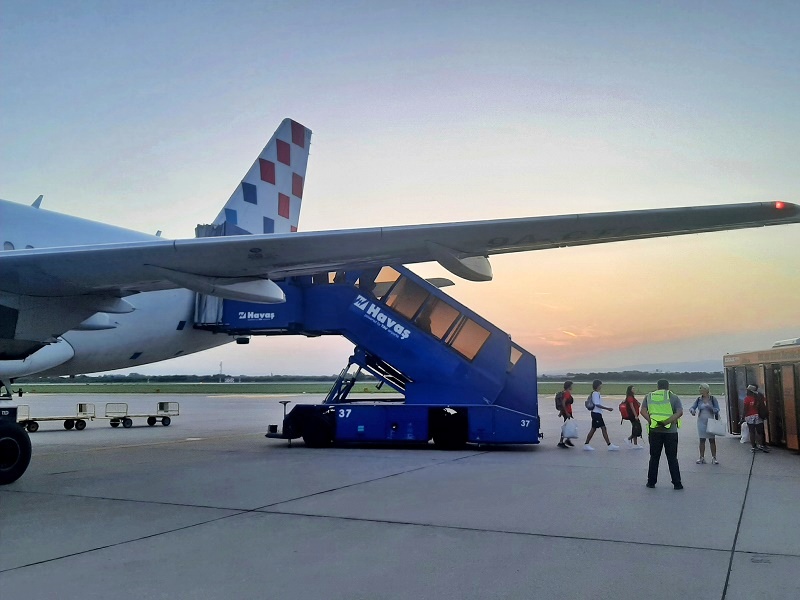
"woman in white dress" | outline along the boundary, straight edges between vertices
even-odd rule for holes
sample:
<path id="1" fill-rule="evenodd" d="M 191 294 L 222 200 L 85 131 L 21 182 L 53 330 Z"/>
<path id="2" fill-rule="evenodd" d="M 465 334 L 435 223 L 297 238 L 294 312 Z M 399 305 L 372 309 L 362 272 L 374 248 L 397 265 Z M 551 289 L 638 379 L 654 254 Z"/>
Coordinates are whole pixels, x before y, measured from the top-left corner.
<path id="1" fill-rule="evenodd" d="M 699 448 L 700 458 L 695 462 L 698 464 L 705 464 L 705 444 L 707 438 L 711 449 L 712 459 L 712 464 L 719 465 L 716 454 L 716 449 L 715 434 L 707 432 L 707 424 L 709 418 L 718 419 L 720 410 L 719 404 L 716 398 L 710 394 L 710 389 L 708 384 L 701 384 L 699 389 L 701 394 L 695 401 L 690 410 L 692 416 L 697 415 L 697 425 L 699 440 Z"/>

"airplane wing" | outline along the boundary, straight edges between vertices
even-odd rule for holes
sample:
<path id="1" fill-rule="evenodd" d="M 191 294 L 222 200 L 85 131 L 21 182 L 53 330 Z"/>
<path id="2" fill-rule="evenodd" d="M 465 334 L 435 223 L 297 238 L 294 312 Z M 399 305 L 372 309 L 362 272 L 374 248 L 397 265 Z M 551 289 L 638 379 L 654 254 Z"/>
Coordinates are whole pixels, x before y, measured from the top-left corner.
<path id="1" fill-rule="evenodd" d="M 259 301 L 253 297 L 237 295 L 234 287 L 244 282 L 321 272 L 436 261 L 456 275 L 472 280 L 491 280 L 491 269 L 486 257 L 496 254 L 793 223 L 800 223 L 800 205 L 772 202 L 568 215 L 467 222 L 281 234 L 216 237 L 179 240 L 163 240 L 21 250 L 0 253 L 0 291 L 26 296 L 43 297 L 85 296 L 119 298 L 139 292 L 182 287 L 226 297 Z M 267 298 L 260 301 L 281 301 Z"/>

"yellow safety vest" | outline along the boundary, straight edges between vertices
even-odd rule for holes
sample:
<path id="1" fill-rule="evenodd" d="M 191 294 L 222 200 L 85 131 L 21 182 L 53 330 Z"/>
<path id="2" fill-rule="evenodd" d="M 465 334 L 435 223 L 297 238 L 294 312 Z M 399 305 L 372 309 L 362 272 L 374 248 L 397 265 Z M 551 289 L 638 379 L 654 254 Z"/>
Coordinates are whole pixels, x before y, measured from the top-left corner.
<path id="1" fill-rule="evenodd" d="M 669 397 L 669 390 L 658 390 L 651 392 L 647 405 L 647 409 L 650 415 L 650 420 L 649 429 L 656 429 L 655 422 L 661 422 L 671 417 L 673 412 Z M 672 430 L 672 424 L 666 426 L 666 429 Z M 680 429 L 680 419 L 677 424 Z"/>

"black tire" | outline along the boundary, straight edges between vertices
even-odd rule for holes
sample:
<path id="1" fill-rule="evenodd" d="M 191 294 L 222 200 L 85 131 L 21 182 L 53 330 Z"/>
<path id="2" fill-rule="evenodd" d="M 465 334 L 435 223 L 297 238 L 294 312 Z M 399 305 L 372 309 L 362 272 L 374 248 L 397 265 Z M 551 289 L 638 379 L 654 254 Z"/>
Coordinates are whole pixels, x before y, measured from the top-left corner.
<path id="1" fill-rule="evenodd" d="M 79 419 L 75 421 L 75 429 L 80 431 L 85 429 L 87 424 L 85 420 L 81 419 Z"/>
<path id="2" fill-rule="evenodd" d="M 28 432 L 33 433 L 39 430 L 39 424 L 35 421 L 30 421 L 26 423 L 26 428 Z"/>
<path id="3" fill-rule="evenodd" d="M 69 419 L 65 420 L 63 425 L 65 430 L 70 430 L 74 428 L 75 422 L 73 419 Z"/>
<path id="4" fill-rule="evenodd" d="M 126 417 L 122 420 L 122 424 L 124 428 L 131 428 L 133 424 L 132 419 Z"/>
<path id="5" fill-rule="evenodd" d="M 153 426 L 156 424 L 157 420 L 155 417 L 151 416 L 147 418 L 147 425 L 149 426 Z"/>
<path id="6" fill-rule="evenodd" d="M 120 425 L 120 421 L 118 420 L 111 420 L 110 423 L 111 427 L 115 428 L 119 426 Z"/>
<path id="7" fill-rule="evenodd" d="M 171 418 L 167 416 L 163 417 L 161 422 L 163 426 L 169 426 L 171 423 Z"/>
<path id="8" fill-rule="evenodd" d="M 27 433 L 21 426 L 9 421 L 0 421 L 0 485 L 10 484 L 20 478 L 26 470 L 30 462 L 32 453 L 30 439 Z"/>
<path id="9" fill-rule="evenodd" d="M 330 426 L 323 418 L 316 416 L 311 416 L 303 425 L 303 432 L 302 437 L 307 447 L 315 448 L 322 448 L 330 446 L 332 442 L 333 434 Z"/>

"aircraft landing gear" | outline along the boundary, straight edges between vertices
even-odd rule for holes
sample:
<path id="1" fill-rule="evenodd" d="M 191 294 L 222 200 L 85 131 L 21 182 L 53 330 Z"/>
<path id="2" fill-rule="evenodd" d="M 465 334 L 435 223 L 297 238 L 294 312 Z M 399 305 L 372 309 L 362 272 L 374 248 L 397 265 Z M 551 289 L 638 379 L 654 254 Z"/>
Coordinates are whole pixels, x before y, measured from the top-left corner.
<path id="1" fill-rule="evenodd" d="M 26 431 L 14 422 L 0 420 L 0 486 L 12 483 L 24 474 L 31 460 L 31 444 L 30 439 Z"/>

